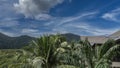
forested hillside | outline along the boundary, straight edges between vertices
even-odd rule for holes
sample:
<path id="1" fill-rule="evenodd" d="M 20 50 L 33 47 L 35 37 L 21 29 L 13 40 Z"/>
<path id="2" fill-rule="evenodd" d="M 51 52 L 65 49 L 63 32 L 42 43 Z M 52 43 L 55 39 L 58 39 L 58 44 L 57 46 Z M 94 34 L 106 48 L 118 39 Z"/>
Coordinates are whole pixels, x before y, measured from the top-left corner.
<path id="1" fill-rule="evenodd" d="M 27 45 L 33 40 L 35 40 L 35 37 L 32 37 L 25 35 L 17 37 L 10 37 L 2 33 L 0 33 L 0 49 L 12 49 L 21 48 Z M 69 33 L 65 33 L 67 34 L 60 34 L 68 40 L 66 41 L 77 41 L 81 38 L 79 37 L 81 36 L 73 34 Z"/>

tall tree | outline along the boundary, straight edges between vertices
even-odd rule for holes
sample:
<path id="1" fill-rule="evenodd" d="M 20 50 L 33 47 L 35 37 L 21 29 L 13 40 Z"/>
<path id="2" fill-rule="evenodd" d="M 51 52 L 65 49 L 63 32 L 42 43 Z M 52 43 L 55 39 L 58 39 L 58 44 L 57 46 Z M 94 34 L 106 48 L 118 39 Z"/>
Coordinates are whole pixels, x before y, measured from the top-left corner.
<path id="1" fill-rule="evenodd" d="M 40 66 L 43 68 L 54 68 L 58 63 L 59 65 L 59 62 L 58 53 L 59 55 L 58 51 L 59 53 L 58 48 L 59 48 L 61 43 L 64 41 L 65 41 L 65 39 L 59 35 L 54 35 L 50 36 L 43 36 L 39 38 L 35 41 L 32 41 L 32 42 L 29 46 L 24 48 L 24 51 L 28 53 L 31 53 L 32 55 L 32 62 L 34 67 L 35 65 L 35 68 L 40 68 Z"/>
<path id="2" fill-rule="evenodd" d="M 102 45 L 100 46 L 95 45 L 95 47 L 92 47 L 92 46 L 87 39 L 85 40 L 80 42 L 81 46 L 81 52 L 84 57 L 83 56 L 83 60 L 87 63 L 85 63 L 88 68 L 110 68 L 111 64 L 111 61 L 113 57 L 118 53 L 116 52 L 120 52 L 119 51 L 118 49 L 120 48 L 120 45 L 116 45 L 114 41 L 115 40 L 109 40 Z"/>

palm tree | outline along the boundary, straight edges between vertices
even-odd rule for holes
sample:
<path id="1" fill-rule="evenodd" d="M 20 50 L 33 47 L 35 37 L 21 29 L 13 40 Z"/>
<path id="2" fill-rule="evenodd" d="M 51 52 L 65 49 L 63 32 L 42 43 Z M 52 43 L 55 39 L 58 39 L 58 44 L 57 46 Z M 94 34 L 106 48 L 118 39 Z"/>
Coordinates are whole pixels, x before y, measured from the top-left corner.
<path id="1" fill-rule="evenodd" d="M 59 54 L 61 55 L 59 57 L 61 58 L 60 63 L 61 61 L 61 65 L 60 68 L 65 68 L 65 67 L 68 68 L 80 68 L 78 67 L 82 68 L 85 68 L 85 65 L 81 63 L 82 61 L 81 62 L 82 57 L 83 56 L 79 54 L 81 54 L 80 49 L 81 51 L 81 45 L 76 42 L 70 42 L 72 43 L 65 42 L 61 43 L 61 47 L 59 48 L 60 52 Z M 63 67 L 61 67 L 61 66 L 62 66 Z"/>
<path id="2" fill-rule="evenodd" d="M 81 46 L 81 55 L 83 55 L 82 59 L 83 58 L 82 60 L 86 63 L 84 64 L 89 68 L 110 68 L 112 58 L 120 51 L 118 50 L 120 47 L 120 45 L 116 45 L 114 41 L 115 40 L 109 40 L 102 45 L 100 46 L 95 45 L 95 47 L 92 47 L 92 46 L 87 39 L 85 40 L 80 42 Z"/>
<path id="3" fill-rule="evenodd" d="M 22 49 L 22 53 L 19 53 L 16 57 L 18 58 L 15 60 L 19 60 L 21 62 L 15 65 L 17 66 L 24 66 L 21 68 L 31 68 L 27 66 L 30 66 L 34 68 L 64 68 L 64 65 L 67 68 L 87 68 L 85 67 L 92 68 L 110 68 L 111 61 L 112 59 L 117 53 L 119 51 L 120 45 L 116 45 L 114 41 L 115 40 L 109 40 L 102 45 L 100 46 L 95 45 L 95 47 L 92 47 L 92 46 L 87 39 L 79 42 L 80 43 L 73 43 L 75 42 L 70 43 L 66 42 L 66 40 L 62 37 L 59 35 L 52 35 L 50 36 L 46 35 L 48 36 L 43 36 L 39 38 L 38 38 L 34 41 L 32 41 L 30 45 L 25 47 Z M 14 68 L 13 66 L 12 68 Z M 16 67 L 18 68 L 20 67 Z"/>
<path id="4" fill-rule="evenodd" d="M 59 48 L 61 43 L 64 41 L 65 41 L 65 39 L 59 35 L 53 35 L 55 36 L 50 35 L 52 36 L 43 36 L 39 38 L 35 41 L 31 41 L 33 42 L 27 47 L 25 47 L 23 51 L 24 51 L 24 54 L 29 54 L 27 53 L 31 54 L 32 57 L 28 59 L 31 59 L 33 61 L 31 61 L 33 66 L 36 68 L 41 68 L 39 67 L 46 68 L 53 68 L 58 64 L 60 64 L 58 56 L 59 53 L 58 48 Z"/>

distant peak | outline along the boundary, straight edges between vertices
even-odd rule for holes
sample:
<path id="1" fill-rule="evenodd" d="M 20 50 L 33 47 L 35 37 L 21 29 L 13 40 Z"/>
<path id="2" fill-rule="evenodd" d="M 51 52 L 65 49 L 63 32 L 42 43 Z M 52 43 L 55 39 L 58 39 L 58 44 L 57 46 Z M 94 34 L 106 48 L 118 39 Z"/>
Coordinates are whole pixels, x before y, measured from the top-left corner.
<path id="1" fill-rule="evenodd" d="M 120 30 L 119 30 L 114 33 L 109 36 L 111 37 L 116 37 L 120 36 Z"/>
<path id="2" fill-rule="evenodd" d="M 75 35 L 79 36 L 79 35 L 72 33 L 65 33 L 61 35 Z"/>

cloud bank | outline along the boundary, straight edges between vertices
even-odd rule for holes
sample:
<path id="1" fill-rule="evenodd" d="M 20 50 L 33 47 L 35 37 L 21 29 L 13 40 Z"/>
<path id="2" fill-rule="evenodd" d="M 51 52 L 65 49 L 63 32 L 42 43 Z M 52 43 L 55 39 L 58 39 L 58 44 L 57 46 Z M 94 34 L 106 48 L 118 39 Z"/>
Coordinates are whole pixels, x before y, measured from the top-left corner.
<path id="1" fill-rule="evenodd" d="M 39 19 L 43 19 L 41 20 L 48 19 L 51 17 L 49 14 L 48 15 L 50 9 L 55 7 L 56 5 L 60 4 L 65 0 L 19 0 L 19 3 L 15 3 L 14 6 L 16 10 L 20 13 L 24 14 L 26 18 L 27 17 Z"/>
<path id="2" fill-rule="evenodd" d="M 107 11 L 109 12 L 103 13 L 101 14 L 99 10 L 98 12 L 97 10 L 93 12 L 92 11 L 84 12 L 79 12 L 74 15 L 68 16 L 66 17 L 62 16 L 64 17 L 59 16 L 55 17 L 51 16 L 50 10 L 55 7 L 59 4 L 63 4 L 63 2 L 66 4 L 66 1 L 69 2 L 67 1 L 71 2 L 70 4 L 74 3 L 73 2 L 73 0 L 5 0 L 0 0 L 0 14 L 1 12 L 0 19 L 0 32 L 7 34 L 5 35 L 13 36 L 26 35 L 35 36 L 39 37 L 40 35 L 47 34 L 56 34 L 57 32 L 60 33 L 73 33 L 81 35 L 91 35 L 89 36 L 96 35 L 104 35 L 111 34 L 120 29 L 119 25 L 117 27 L 116 24 L 119 24 L 120 21 L 119 19 L 120 17 L 120 8 L 119 8 L 112 10 Z M 100 15 L 100 18 L 102 14 L 102 17 L 102 18 L 106 20 L 105 22 L 98 19 L 99 15 Z M 108 25 L 111 20 L 113 23 L 109 25 Z M 72 11 L 75 11 L 73 10 L 68 10 L 68 13 Z M 17 12 L 13 9 L 16 9 L 18 13 L 18 14 L 15 13 Z M 66 5 L 65 6 L 70 7 L 70 5 Z M 27 18 L 25 18 L 21 15 L 23 15 Z M 108 28 L 103 28 L 104 26 Z M 60 9 L 58 6 L 57 9 Z M 79 8 L 78 8 L 78 9 L 82 10 Z M 61 9 L 62 10 L 64 10 L 65 9 Z M 78 7 L 73 7 L 76 8 Z M 43 20 L 45 21 L 40 21 Z M 108 23 L 107 25 L 105 24 Z M 14 7 L 13 5 L 14 3 Z M 63 12 L 62 14 L 64 14 Z M 96 21 L 97 19 L 97 22 Z M 97 24 L 97 27 L 96 25 Z M 111 26 L 112 25 L 114 26 Z"/>

